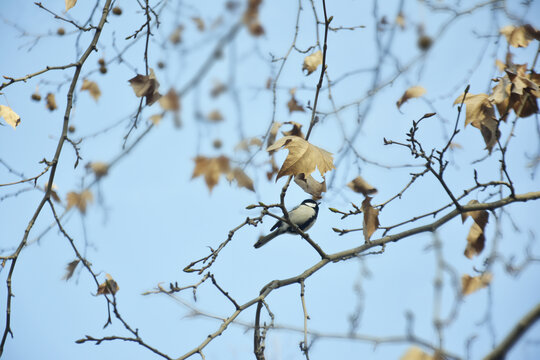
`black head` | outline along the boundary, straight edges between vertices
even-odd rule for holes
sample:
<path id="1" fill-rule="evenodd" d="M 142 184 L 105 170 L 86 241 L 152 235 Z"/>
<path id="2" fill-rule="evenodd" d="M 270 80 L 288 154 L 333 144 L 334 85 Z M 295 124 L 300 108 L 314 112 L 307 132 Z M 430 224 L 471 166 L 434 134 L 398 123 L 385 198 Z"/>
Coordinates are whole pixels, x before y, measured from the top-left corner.
<path id="1" fill-rule="evenodd" d="M 318 205 L 320 204 L 311 199 L 307 199 L 302 202 L 302 205 L 306 205 L 311 207 L 317 210 L 318 210 Z"/>

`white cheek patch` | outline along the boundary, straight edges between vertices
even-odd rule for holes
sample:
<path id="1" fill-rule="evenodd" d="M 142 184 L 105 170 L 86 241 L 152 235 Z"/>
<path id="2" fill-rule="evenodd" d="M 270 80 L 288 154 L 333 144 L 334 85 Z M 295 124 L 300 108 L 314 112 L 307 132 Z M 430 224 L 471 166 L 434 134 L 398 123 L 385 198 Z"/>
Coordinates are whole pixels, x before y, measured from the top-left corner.
<path id="1" fill-rule="evenodd" d="M 314 208 L 318 205 L 315 203 L 308 203 L 304 204 L 312 208 Z"/>

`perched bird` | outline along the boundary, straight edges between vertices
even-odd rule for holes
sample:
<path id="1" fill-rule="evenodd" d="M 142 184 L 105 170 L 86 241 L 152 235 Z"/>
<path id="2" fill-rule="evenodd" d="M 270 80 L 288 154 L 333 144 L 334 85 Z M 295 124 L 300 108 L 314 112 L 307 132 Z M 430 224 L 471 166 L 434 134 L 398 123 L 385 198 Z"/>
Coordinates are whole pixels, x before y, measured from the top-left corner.
<path id="1" fill-rule="evenodd" d="M 315 222 L 317 217 L 319 208 L 318 207 L 319 203 L 311 199 L 306 199 L 298 206 L 288 212 L 289 218 L 290 221 L 303 231 L 309 230 Z M 295 230 L 288 224 L 280 220 L 273 225 L 270 231 L 274 231 L 269 234 L 260 238 L 254 245 L 255 248 L 259 248 L 274 238 L 282 234 L 287 233 L 296 234 Z"/>

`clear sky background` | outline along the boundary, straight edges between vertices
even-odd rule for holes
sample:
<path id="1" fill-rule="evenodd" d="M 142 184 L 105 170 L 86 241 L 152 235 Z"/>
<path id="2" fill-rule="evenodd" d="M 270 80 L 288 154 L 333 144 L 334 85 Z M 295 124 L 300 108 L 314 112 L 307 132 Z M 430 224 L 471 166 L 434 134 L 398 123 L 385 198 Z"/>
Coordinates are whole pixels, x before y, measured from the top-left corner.
<path id="1" fill-rule="evenodd" d="M 182 286 L 199 282 L 199 276 L 181 271 L 187 264 L 208 254 L 208 247 L 216 248 L 248 216 L 258 216 L 257 210 L 245 210 L 250 203 L 277 203 L 285 179 L 266 181 L 266 151 L 244 153 L 233 150 L 242 137 L 262 137 L 273 118 L 272 92 L 264 88 L 268 77 L 275 77 L 281 63 L 270 59 L 284 57 L 294 36 L 298 1 L 265 1 L 259 11 L 265 35 L 254 39 L 243 27 L 197 87 L 190 88 L 182 99 L 181 126 L 177 127 L 169 114 L 92 188 L 95 200 L 84 216 L 72 209 L 65 215 L 65 226 L 102 280 L 108 272 L 121 286 L 117 296 L 120 313 L 145 341 L 171 356 L 180 356 L 197 345 L 221 325 L 218 320 L 196 316 L 183 304 L 163 295 L 141 296 L 144 292 L 173 281 Z M 361 228 L 363 219 L 356 215 L 343 220 L 327 208 L 351 209 L 350 202 L 360 205 L 364 197 L 349 190 L 345 185 L 359 174 L 379 190 L 372 203 L 382 203 L 400 191 L 410 180 L 409 173 L 422 171 L 422 162 L 411 158 L 404 148 L 383 145 L 383 138 L 403 141 L 412 121 L 436 109 L 438 116 L 425 120 L 419 133 L 427 148 L 444 146 L 458 113 L 453 103 L 469 83 L 473 94 L 488 92 L 496 75 L 495 58 L 504 60 L 506 41 L 497 35 L 499 27 L 522 21 L 539 27 L 540 2 L 534 1 L 525 14 L 514 0 L 506 2 L 507 14 L 494 12 L 486 5 L 470 15 L 459 16 L 438 36 L 439 31 L 453 15 L 444 11 L 432 13 L 422 1 L 404 1 L 405 30 L 396 28 L 394 44 L 381 69 L 380 80 L 384 85 L 373 100 L 367 99 L 321 121 L 314 129 L 310 142 L 334 153 L 337 169 L 326 178 L 332 185 L 322 200 L 319 218 L 309 235 L 329 254 L 363 244 L 361 231 L 339 237 L 331 228 Z M 30 233 L 30 245 L 22 252 L 13 275 L 12 338 L 6 345 L 4 359 L 154 359 L 158 356 L 132 343 L 74 344 L 84 336 L 128 335 L 118 321 L 105 329 L 106 305 L 86 271 L 78 269 L 70 281 L 62 280 L 66 264 L 74 259 L 72 248 L 56 228 L 47 231 L 54 219 L 46 207 Z M 433 325 L 433 284 L 437 269 L 433 234 L 422 234 L 387 246 L 384 253 L 329 265 L 305 281 L 310 331 L 348 334 L 351 314 L 360 314 L 356 333 L 383 337 L 406 334 L 406 313 L 413 313 L 415 335 L 434 343 L 437 339 Z M 109 162 L 119 155 L 139 102 L 126 80 L 144 72 L 144 40 L 124 40 L 145 22 L 144 14 L 129 1 L 118 1 L 123 16 L 111 16 L 97 48 L 83 69 L 82 77 L 97 82 L 103 95 L 97 103 L 78 84 L 71 122 L 76 128 L 73 139 L 80 140 L 81 164 L 74 170 L 75 154 L 69 143 L 64 146 L 55 182 L 61 199 L 70 191 L 79 191 L 94 180 L 84 165 L 91 161 Z M 149 43 L 149 63 L 155 70 L 163 93 L 172 87 L 179 91 L 191 80 L 222 36 L 241 18 L 244 2 L 236 12 L 226 12 L 222 2 L 168 2 L 160 14 L 161 24 Z M 41 159 L 52 159 L 60 134 L 68 84 L 74 70 L 56 71 L 4 89 L 0 104 L 10 106 L 22 117 L 19 127 L 0 126 L 0 159 L 27 178 L 42 171 Z M 501 261 L 494 263 L 492 285 L 461 300 L 457 321 L 445 330 L 445 349 L 465 357 L 467 340 L 474 335 L 469 358 L 478 360 L 540 299 L 539 263 L 532 263 L 515 277 L 506 273 Z M 70 64 L 89 42 L 92 34 L 79 35 L 70 24 L 59 22 L 29 1 L 0 1 L 0 75 L 19 77 L 51 65 Z M 320 257 L 300 236 L 284 235 L 257 251 L 251 247 L 259 235 L 266 234 L 274 221 L 267 217 L 261 226 L 242 228 L 210 268 L 221 286 L 241 304 L 255 297 L 268 281 L 294 276 L 316 263 Z M 374 67 L 378 65 L 373 1 L 327 1 L 333 27 L 366 26 L 358 29 L 329 32 L 328 75 L 336 82 L 331 93 L 338 107 L 361 100 L 372 86 Z M 494 250 L 506 261 L 523 262 L 527 245 L 532 254 L 540 254 L 539 202 L 509 205 L 510 216 L 501 213 L 499 227 L 490 213 L 484 253 L 471 260 L 462 256 L 471 222 L 454 219 L 437 231 L 445 259 L 459 275 L 483 268 L 486 257 Z M 480 181 L 499 180 L 498 154 L 472 165 L 487 154 L 479 130 L 469 127 L 463 130 L 463 113 L 457 142 L 464 148 L 451 152 L 447 181 L 457 193 L 474 185 L 473 168 L 478 171 Z M 18 245 L 43 192 L 28 185 L 0 188 L 0 249 L 5 257 Z M 305 54 L 292 51 L 277 83 L 276 121 L 296 121 L 308 128 L 310 111 L 288 113 L 289 90 L 294 87 L 299 104 L 312 104 L 319 71 L 306 77 L 301 68 Z M 538 116 L 519 120 L 507 160 L 518 193 L 539 190 L 538 172 L 526 167 L 538 151 Z M 385 207 L 379 218 L 387 226 L 443 206 L 449 200 L 437 181 L 425 175 L 400 199 Z M 255 193 L 221 180 L 210 194 L 202 178 L 191 179 L 195 155 L 216 156 L 225 154 L 241 164 L 254 154 L 255 158 L 245 172 L 255 181 Z M 348 358 L 397 359 L 410 344 L 381 344 L 320 338 L 310 351 L 311 359 Z M 252 359 L 253 331 L 233 325 L 205 349 L 206 359 Z M 267 299 L 278 324 L 302 329 L 303 317 L 299 285 L 274 291 Z M 301 359 L 302 332 L 271 329 L 266 344 L 267 359 Z M 207 283 L 198 289 L 196 303 L 190 290 L 179 294 L 178 298 L 204 312 L 225 318 L 235 310 L 228 301 Z M 297 46 L 301 50 L 317 44 L 311 3 L 303 0 Z M 508 359 L 538 359 L 540 332 L 538 324 L 515 346 Z M 389 38 L 399 4 L 398 0 L 378 2 L 378 17 L 386 16 L 389 24 L 381 42 Z M 343 152 L 343 136 L 357 133 L 353 147 L 366 159 L 386 166 L 415 165 L 403 168 L 374 166 Z M 428 90 L 424 99 L 412 99 L 398 110 L 395 103 L 407 88 L 420 84 Z M 441 316 L 446 318 L 454 302 L 453 279 L 445 273 Z M 55 92 L 59 110 L 51 112 L 29 98 L 38 85 L 41 96 Z M 161 111 L 157 104 L 143 110 L 140 123 L 127 140 L 128 147 L 146 128 L 150 116 Z M 80 22 L 86 20 L 94 2 L 80 1 L 66 16 Z M 515 63 L 531 63 L 538 45 L 537 41 L 525 49 L 513 49 Z M 417 46 L 417 25 L 436 40 L 424 56 Z M 5 321 L 7 267 L 0 271 L 0 323 Z M 115 59 L 118 50 L 133 43 L 123 54 L 124 63 L 108 62 L 106 75 L 98 73 L 98 58 Z M 285 201 L 290 208 L 309 196 L 292 183 Z M 167 39 L 179 23 L 185 26 L 182 43 L 173 47 Z M 228 85 L 230 90 L 215 99 L 208 92 L 216 80 Z M 200 118 L 218 108 L 225 120 L 216 124 Z M 20 180 L 0 164 L 0 184 Z M 62 15 L 64 1 L 42 1 L 47 8 Z M 318 110 L 332 112 L 327 92 L 321 94 Z M 238 317 L 243 323 L 253 322 L 255 306 Z M 202 17 L 208 29 L 200 33 L 191 17 Z M 397 68 L 412 67 L 391 82 Z M 286 151 L 277 154 L 277 164 L 283 163 Z M 511 125 L 504 124 L 501 130 L 505 139 Z M 466 199 L 485 200 L 486 192 Z M 220 150 L 212 146 L 217 138 L 224 144 Z M 318 16 L 322 18 L 321 3 L 315 0 Z M 67 34 L 55 35 L 61 25 Z M 475 6 L 461 1 L 461 9 Z M 37 183 L 42 188 L 46 180 L 43 176 Z M 454 1 L 434 4 L 454 6 Z M 167 66 L 158 70 L 159 60 Z"/>

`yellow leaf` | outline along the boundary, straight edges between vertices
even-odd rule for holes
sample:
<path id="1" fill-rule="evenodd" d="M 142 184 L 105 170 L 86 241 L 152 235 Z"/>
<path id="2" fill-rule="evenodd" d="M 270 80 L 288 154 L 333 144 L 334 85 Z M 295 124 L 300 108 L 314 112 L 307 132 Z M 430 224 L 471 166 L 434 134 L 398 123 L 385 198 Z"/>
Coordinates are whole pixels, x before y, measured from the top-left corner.
<path id="1" fill-rule="evenodd" d="M 246 188 L 252 191 L 255 191 L 253 184 L 253 180 L 240 168 L 239 167 L 235 167 L 232 171 L 227 174 L 227 179 L 228 179 L 230 183 L 233 179 L 236 180 L 238 186 Z"/>
<path id="2" fill-rule="evenodd" d="M 367 196 L 362 203 L 361 209 L 364 215 L 363 218 L 363 232 L 366 243 L 367 241 L 368 243 L 372 235 L 376 230 L 379 226 L 379 218 L 378 220 L 379 211 L 371 206 L 371 197 Z"/>
<path id="3" fill-rule="evenodd" d="M 509 45 L 517 48 L 522 47 L 527 47 L 531 41 L 535 39 L 540 41 L 540 31 L 536 30 L 532 25 L 527 24 L 522 26 L 516 27 L 512 25 L 506 26 L 500 29 L 500 33 L 504 35 Z"/>
<path id="4" fill-rule="evenodd" d="M 323 56 L 322 52 L 319 49 L 318 51 L 306 57 L 305 58 L 303 63 L 302 70 L 307 70 L 307 74 L 305 75 L 309 75 L 312 73 L 316 70 L 318 66 L 322 64 Z"/>
<path id="5" fill-rule="evenodd" d="M 110 274 L 106 274 L 107 279 L 106 279 L 104 283 L 100 284 L 98 288 L 97 295 L 104 294 L 115 294 L 119 291 L 119 287 L 117 283 L 112 277 Z"/>
<path id="6" fill-rule="evenodd" d="M 74 192 L 69 192 L 67 195 L 67 210 L 74 206 L 77 207 L 82 214 L 85 214 L 86 210 L 87 204 L 93 202 L 93 196 L 90 191 L 86 189 L 80 193 Z"/>
<path id="7" fill-rule="evenodd" d="M 150 68 L 150 75 L 143 75 L 137 74 L 136 76 L 129 80 L 130 84 L 134 91 L 137 97 L 146 97 L 146 105 L 151 105 L 162 97 L 158 90 L 159 88 L 159 83 L 156 78 L 153 69 Z"/>
<path id="8" fill-rule="evenodd" d="M 202 156 L 198 156 L 194 159 L 195 163 L 195 167 L 192 175 L 192 179 L 199 176 L 204 175 L 205 181 L 207 186 L 211 192 L 213 188 L 218 182 L 220 174 L 228 174 L 230 170 L 229 159 L 224 156 L 213 158 L 209 158 Z"/>
<path id="9" fill-rule="evenodd" d="M 372 186 L 365 181 L 361 176 L 358 176 L 346 185 L 352 190 L 358 193 L 362 193 L 365 196 L 377 193 L 377 189 Z"/>
<path id="10" fill-rule="evenodd" d="M 322 198 L 322 193 L 327 191 L 326 183 L 325 178 L 321 184 L 310 175 L 309 174 L 306 178 L 305 174 L 300 174 L 294 177 L 295 183 L 307 193 L 313 196 L 313 199 L 318 200 Z"/>
<path id="11" fill-rule="evenodd" d="M 405 20 L 404 14 L 401 12 L 399 12 L 395 20 L 395 23 L 403 30 L 404 30 L 406 25 Z"/>
<path id="12" fill-rule="evenodd" d="M 78 0 L 65 0 L 65 10 L 66 12 L 72 8 L 73 7 L 74 7 L 77 1 Z"/>
<path id="13" fill-rule="evenodd" d="M 14 112 L 10 107 L 4 105 L 0 105 L 0 117 L 3 117 L 7 124 L 8 124 L 14 128 L 14 129 L 18 126 L 21 121 L 19 115 Z"/>
<path id="14" fill-rule="evenodd" d="M 96 102 L 97 102 L 101 95 L 101 92 L 98 86 L 95 82 L 85 79 L 82 84 L 81 91 L 88 90 L 90 94 Z"/>
<path id="15" fill-rule="evenodd" d="M 158 125 L 162 118 L 163 117 L 162 114 L 155 114 L 151 116 L 150 116 L 149 120 L 155 125 Z"/>
<path id="16" fill-rule="evenodd" d="M 409 88 L 408 88 L 401 97 L 396 103 L 396 104 L 398 108 L 399 109 L 403 103 L 407 102 L 409 99 L 414 98 L 420 97 L 426 93 L 426 89 L 421 86 L 414 86 Z"/>
<path id="17" fill-rule="evenodd" d="M 180 110 L 180 101 L 179 97 L 175 91 L 172 87 L 166 94 L 159 99 L 159 103 L 162 109 L 167 111 L 168 110 L 176 111 Z"/>
<path id="18" fill-rule="evenodd" d="M 303 174 L 308 175 L 314 172 L 317 168 L 322 176 L 328 171 L 334 169 L 333 159 L 332 154 L 318 147 L 311 144 L 307 141 L 297 136 L 284 136 L 275 143 L 267 148 L 268 153 L 283 147 L 289 150 L 289 153 L 278 173 L 276 180 L 285 175 L 295 175 Z"/>
<path id="19" fill-rule="evenodd" d="M 487 286 L 491 282 L 492 278 L 492 274 L 486 272 L 479 276 L 473 277 L 469 276 L 468 274 L 464 274 L 461 279 L 462 287 L 462 291 L 461 291 L 463 295 L 468 295 L 474 292 Z"/>

